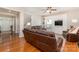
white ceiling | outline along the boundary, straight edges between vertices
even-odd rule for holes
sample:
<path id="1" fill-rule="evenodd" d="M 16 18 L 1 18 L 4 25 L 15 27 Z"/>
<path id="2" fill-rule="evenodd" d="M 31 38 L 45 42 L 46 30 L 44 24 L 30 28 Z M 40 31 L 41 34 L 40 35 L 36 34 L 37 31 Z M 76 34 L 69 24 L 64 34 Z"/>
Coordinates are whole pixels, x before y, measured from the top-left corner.
<path id="1" fill-rule="evenodd" d="M 35 15 L 33 14 L 38 15 L 48 15 L 48 13 L 44 13 L 44 10 L 48 7 L 18 7 L 25 11 L 25 13 L 26 13 L 30 15 Z M 62 12 L 71 11 L 77 9 L 79 9 L 78 7 L 52 7 L 58 10 L 52 14 Z"/>
<path id="2" fill-rule="evenodd" d="M 14 8 L 24 11 L 26 14 L 31 15 L 49 15 L 49 13 L 44 13 L 47 7 L 11 7 L 9 8 Z M 55 12 L 53 12 L 53 14 L 63 12 L 76 10 L 79 10 L 79 8 L 77 7 L 52 7 L 58 10 Z M 5 12 L 3 13 L 9 12 L 7 13 L 17 14 L 17 12 L 12 10 L 11 11 L 10 13 L 9 10 L 9 9 L 0 8 L 0 12 Z"/>

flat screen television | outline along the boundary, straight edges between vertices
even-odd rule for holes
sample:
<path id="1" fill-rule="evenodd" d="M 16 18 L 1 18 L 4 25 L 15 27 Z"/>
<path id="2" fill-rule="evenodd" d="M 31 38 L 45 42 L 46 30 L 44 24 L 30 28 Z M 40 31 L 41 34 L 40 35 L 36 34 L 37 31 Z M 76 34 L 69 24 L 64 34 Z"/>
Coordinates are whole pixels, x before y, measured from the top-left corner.
<path id="1" fill-rule="evenodd" d="M 55 22 L 55 26 L 63 26 L 63 21 L 61 20 L 56 20 Z"/>

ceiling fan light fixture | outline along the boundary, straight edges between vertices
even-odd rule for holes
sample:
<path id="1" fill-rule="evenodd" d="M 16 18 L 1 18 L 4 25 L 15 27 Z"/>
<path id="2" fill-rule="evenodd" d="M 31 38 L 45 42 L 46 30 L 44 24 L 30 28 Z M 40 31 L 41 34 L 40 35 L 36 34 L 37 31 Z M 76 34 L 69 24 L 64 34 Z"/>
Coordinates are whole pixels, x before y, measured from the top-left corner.
<path id="1" fill-rule="evenodd" d="M 54 12 L 56 12 L 56 9 L 51 7 L 46 7 L 48 8 L 44 9 L 45 10 L 44 13 L 51 14 Z"/>
<path id="2" fill-rule="evenodd" d="M 51 11 L 49 10 L 45 11 L 49 13 Z"/>

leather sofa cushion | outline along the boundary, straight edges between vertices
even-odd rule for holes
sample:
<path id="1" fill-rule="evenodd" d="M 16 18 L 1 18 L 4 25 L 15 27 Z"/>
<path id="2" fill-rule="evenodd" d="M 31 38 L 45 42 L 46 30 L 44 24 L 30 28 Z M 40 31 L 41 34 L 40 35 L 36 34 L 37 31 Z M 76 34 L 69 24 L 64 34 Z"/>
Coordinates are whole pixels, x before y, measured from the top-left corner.
<path id="1" fill-rule="evenodd" d="M 32 32 L 37 32 L 37 30 L 29 28 L 30 29 L 24 29 L 24 30 Z"/>
<path id="2" fill-rule="evenodd" d="M 43 30 L 31 29 L 24 29 L 28 31 L 37 33 L 49 36 L 54 37 L 55 37 L 55 36 L 54 32 L 50 32 Z"/>
<path id="3" fill-rule="evenodd" d="M 53 32 L 49 32 L 41 30 L 39 31 L 37 31 L 37 33 L 49 36 L 54 37 L 55 37 L 55 34 Z"/>

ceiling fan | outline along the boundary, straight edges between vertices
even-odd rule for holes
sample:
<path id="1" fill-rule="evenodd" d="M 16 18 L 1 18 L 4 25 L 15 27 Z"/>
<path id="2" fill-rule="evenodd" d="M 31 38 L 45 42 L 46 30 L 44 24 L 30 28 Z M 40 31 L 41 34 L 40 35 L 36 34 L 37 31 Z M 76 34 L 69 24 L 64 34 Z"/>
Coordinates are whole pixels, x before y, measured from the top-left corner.
<path id="1" fill-rule="evenodd" d="M 57 9 L 52 7 L 46 7 L 48 8 L 41 10 L 45 12 L 43 13 L 49 13 L 50 14 L 54 12 L 55 11 L 57 11 Z"/>

